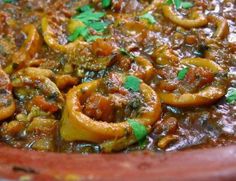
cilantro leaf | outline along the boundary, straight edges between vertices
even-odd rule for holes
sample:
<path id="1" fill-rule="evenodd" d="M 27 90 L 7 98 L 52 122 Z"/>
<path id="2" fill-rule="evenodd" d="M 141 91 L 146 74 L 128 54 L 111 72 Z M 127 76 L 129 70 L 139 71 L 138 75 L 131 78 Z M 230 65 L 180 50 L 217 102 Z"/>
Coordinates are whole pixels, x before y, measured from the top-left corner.
<path id="1" fill-rule="evenodd" d="M 148 146 L 148 141 L 149 140 L 145 139 L 144 140 L 139 142 L 139 147 L 142 151 L 143 150 Z"/>
<path id="2" fill-rule="evenodd" d="M 105 16 L 105 13 L 101 12 L 97 12 L 87 11 L 86 12 L 80 13 L 80 14 L 73 17 L 73 19 L 76 19 L 81 21 L 86 24 L 91 21 L 98 21 L 103 17 Z"/>
<path id="3" fill-rule="evenodd" d="M 96 39 L 100 39 L 105 38 L 105 36 L 93 35 L 89 35 L 86 37 L 86 41 L 89 42 L 95 41 Z"/>
<path id="4" fill-rule="evenodd" d="M 133 59 L 134 57 L 135 59 L 135 55 L 133 55 L 133 54 L 128 52 L 125 48 L 120 48 L 119 50 L 122 54 L 127 56 Z"/>
<path id="5" fill-rule="evenodd" d="M 85 40 L 86 41 L 91 42 L 89 41 L 93 41 L 99 38 L 104 38 L 104 36 L 92 35 L 90 34 L 89 29 L 90 28 L 98 32 L 102 32 L 108 27 L 109 23 L 105 22 L 101 22 L 101 18 L 105 16 L 105 13 L 103 12 L 94 12 L 94 10 L 91 6 L 87 5 L 77 9 L 78 12 L 82 12 L 81 13 L 72 17 L 73 19 L 81 21 L 86 26 L 78 27 L 77 27 L 73 33 L 68 37 L 68 41 L 75 41 L 78 37 L 82 36 Z"/>
<path id="6" fill-rule="evenodd" d="M 3 0 L 4 3 L 13 3 L 17 0 Z"/>
<path id="7" fill-rule="evenodd" d="M 68 37 L 68 41 L 73 42 L 74 41 L 80 36 L 86 37 L 88 34 L 89 33 L 87 27 L 85 26 L 80 26 L 82 27 L 77 27 L 73 33 Z"/>
<path id="8" fill-rule="evenodd" d="M 194 6 L 193 3 L 189 2 L 182 2 L 181 4 L 182 8 L 187 9 L 188 9 Z"/>
<path id="9" fill-rule="evenodd" d="M 138 18 L 145 19 L 151 24 L 155 24 L 156 22 L 156 21 L 152 14 L 148 13 L 145 14 L 141 16 L 138 16 L 140 17 Z"/>
<path id="10" fill-rule="evenodd" d="M 236 101 L 236 88 L 231 88 L 233 87 L 229 88 L 227 94 L 225 95 L 226 97 L 226 101 L 229 103 L 235 103 Z"/>
<path id="11" fill-rule="evenodd" d="M 103 8 L 107 8 L 111 6 L 111 0 L 102 0 L 102 6 Z"/>
<path id="12" fill-rule="evenodd" d="M 165 2 L 169 5 L 173 5 L 171 4 L 175 5 L 176 9 L 179 9 L 181 6 L 182 0 L 168 0 Z"/>
<path id="13" fill-rule="evenodd" d="M 166 2 L 164 2 L 168 5 L 170 5 L 174 4 L 172 0 L 166 0 Z"/>
<path id="14" fill-rule="evenodd" d="M 166 4 L 171 5 L 173 5 L 177 8 L 175 9 L 180 9 L 181 7 L 185 9 L 187 9 L 193 7 L 193 3 L 189 2 L 184 2 L 181 0 L 167 0 L 166 3 Z"/>
<path id="15" fill-rule="evenodd" d="M 183 80 L 188 72 L 189 70 L 189 68 L 184 68 L 178 72 L 178 80 Z"/>
<path id="16" fill-rule="evenodd" d="M 140 89 L 140 85 L 142 81 L 138 78 L 134 76 L 127 76 L 125 81 L 124 83 L 124 87 L 129 90 L 131 90 L 135 92 L 138 92 Z"/>
<path id="17" fill-rule="evenodd" d="M 148 133 L 148 132 L 145 126 L 133 119 L 128 119 L 128 123 L 129 123 L 133 131 L 135 137 L 140 144 L 146 137 Z"/>
<path id="18" fill-rule="evenodd" d="M 180 0 L 174 0 L 174 5 L 175 5 L 178 10 L 181 6 L 182 1 Z"/>
<path id="19" fill-rule="evenodd" d="M 99 32 L 103 32 L 107 27 L 109 24 L 110 23 L 104 22 L 90 22 L 92 23 L 88 23 L 87 25 L 95 30 Z"/>
<path id="20" fill-rule="evenodd" d="M 95 9 L 93 8 L 89 5 L 87 5 L 77 8 L 77 12 L 81 12 L 80 13 L 88 11 L 92 11 Z"/>

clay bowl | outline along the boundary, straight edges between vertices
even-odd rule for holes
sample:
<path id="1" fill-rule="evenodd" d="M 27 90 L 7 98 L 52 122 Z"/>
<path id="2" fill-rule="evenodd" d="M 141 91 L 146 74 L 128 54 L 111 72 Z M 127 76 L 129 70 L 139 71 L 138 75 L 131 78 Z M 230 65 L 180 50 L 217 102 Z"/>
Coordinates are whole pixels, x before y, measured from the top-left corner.
<path id="1" fill-rule="evenodd" d="M 203 149 L 160 154 L 148 152 L 138 152 L 127 154 L 95 154 L 87 155 L 39 152 L 15 149 L 2 144 L 0 144 L 0 180 L 37 180 L 41 181 L 52 180 L 64 180 L 68 181 L 81 180 L 129 180 L 146 180 L 198 180 L 196 181 L 205 180 L 236 180 L 236 146 L 225 147 L 210 149 Z"/>

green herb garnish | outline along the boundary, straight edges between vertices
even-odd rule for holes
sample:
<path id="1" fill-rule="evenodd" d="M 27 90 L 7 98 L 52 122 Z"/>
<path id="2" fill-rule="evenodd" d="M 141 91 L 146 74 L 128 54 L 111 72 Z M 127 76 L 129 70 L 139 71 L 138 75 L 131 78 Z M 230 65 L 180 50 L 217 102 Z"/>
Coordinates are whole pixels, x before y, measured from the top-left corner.
<path id="1" fill-rule="evenodd" d="M 131 90 L 135 92 L 138 92 L 140 89 L 140 85 L 142 81 L 138 78 L 134 76 L 127 76 L 125 81 L 124 86 L 126 89 Z"/>
<path id="2" fill-rule="evenodd" d="M 178 79 L 179 80 L 183 80 L 188 72 L 189 70 L 189 68 L 184 68 L 178 72 L 178 77 L 177 75 Z"/>
<path id="3" fill-rule="evenodd" d="M 179 9 L 181 6 L 181 4 L 182 0 L 168 0 L 165 2 L 169 5 L 173 5 L 177 8 L 175 9 Z"/>
<path id="4" fill-rule="evenodd" d="M 147 20 L 150 24 L 155 24 L 156 22 L 156 21 L 152 14 L 148 13 L 145 14 L 141 16 L 139 16 L 139 18 Z"/>
<path id="5" fill-rule="evenodd" d="M 89 35 L 86 37 L 86 41 L 89 42 L 96 41 L 94 40 L 106 38 L 107 36 L 91 35 Z"/>
<path id="6" fill-rule="evenodd" d="M 102 0 L 102 7 L 105 8 L 109 8 L 111 5 L 111 0 Z"/>
<path id="7" fill-rule="evenodd" d="M 94 29 L 95 30 L 99 32 L 102 32 L 108 27 L 109 23 L 105 22 L 95 22 L 88 24 L 89 27 Z"/>
<path id="8" fill-rule="evenodd" d="M 189 2 L 182 2 L 181 4 L 182 8 L 187 9 L 192 8 L 194 6 L 193 3 Z"/>
<path id="9" fill-rule="evenodd" d="M 101 20 L 101 18 L 105 16 L 105 13 L 101 12 L 86 11 L 82 13 L 80 13 L 80 14 L 73 17 L 73 19 L 78 20 L 79 20 L 84 23 L 87 24 L 87 23 L 91 23 L 91 21 L 97 21 Z"/>
<path id="10" fill-rule="evenodd" d="M 77 12 L 81 12 L 80 13 L 88 11 L 92 11 L 95 9 L 93 8 L 89 5 L 87 5 L 77 8 Z"/>
<path id="11" fill-rule="evenodd" d="M 236 88 L 231 88 L 233 87 L 229 88 L 227 94 L 225 95 L 226 97 L 226 101 L 229 103 L 235 103 L 236 101 Z"/>
<path id="12" fill-rule="evenodd" d="M 135 137 L 139 143 L 143 143 L 142 142 L 146 137 L 148 133 L 148 132 L 145 126 L 133 119 L 128 119 L 128 123 L 129 123 L 133 131 L 133 133 Z"/>
<path id="13" fill-rule="evenodd" d="M 4 3 L 11 3 L 15 2 L 15 0 L 3 0 Z"/>
<path id="14" fill-rule="evenodd" d="M 181 0 L 167 0 L 166 3 L 166 4 L 171 5 L 173 5 L 177 8 L 175 9 L 180 9 L 181 7 L 185 9 L 187 9 L 193 7 L 193 3 L 191 2 L 185 2 L 184 0 L 184 2 Z"/>
<path id="15" fill-rule="evenodd" d="M 71 42 L 75 41 L 79 36 L 86 37 L 87 37 L 89 33 L 87 27 L 85 26 L 80 26 L 82 27 L 77 27 L 73 33 L 68 37 L 68 40 Z"/>
<path id="16" fill-rule="evenodd" d="M 82 37 L 88 42 L 93 41 L 99 38 L 105 38 L 105 36 L 91 35 L 90 33 L 90 29 L 92 29 L 96 31 L 97 32 L 104 32 L 104 30 L 108 27 L 109 23 L 105 22 L 104 22 L 100 19 L 103 18 L 106 14 L 103 12 L 95 12 L 94 7 L 93 9 L 90 5 L 86 5 L 77 9 L 78 12 L 80 12 L 80 14 L 74 16 L 73 19 L 76 20 L 81 21 L 84 25 L 77 28 L 74 31 L 68 38 L 69 41 L 72 42 L 76 40 L 77 38 L 81 36 Z"/>

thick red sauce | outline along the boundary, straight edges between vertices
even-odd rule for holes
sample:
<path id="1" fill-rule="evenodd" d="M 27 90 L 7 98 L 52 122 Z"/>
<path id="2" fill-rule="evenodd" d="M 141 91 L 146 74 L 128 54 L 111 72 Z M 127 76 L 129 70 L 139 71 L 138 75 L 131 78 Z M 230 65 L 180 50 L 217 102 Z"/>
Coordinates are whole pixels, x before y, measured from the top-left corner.
<path id="1" fill-rule="evenodd" d="M 129 0 L 113 0 L 105 7 L 100 0 L 63 0 L 36 1 L 26 0 L 0 1 L 0 122 L 0 139 L 13 147 L 44 151 L 90 153 L 142 150 L 161 151 L 173 151 L 187 149 L 224 146 L 234 144 L 236 140 L 236 0 L 203 0 L 189 1 L 191 6 L 178 8 L 174 5 L 160 0 L 149 1 Z M 138 124 L 138 132 L 132 125 L 132 121 Z M 88 5 L 90 9 L 82 9 Z M 115 129 L 112 124 L 117 125 Z M 84 13 L 89 13 L 83 17 Z"/>

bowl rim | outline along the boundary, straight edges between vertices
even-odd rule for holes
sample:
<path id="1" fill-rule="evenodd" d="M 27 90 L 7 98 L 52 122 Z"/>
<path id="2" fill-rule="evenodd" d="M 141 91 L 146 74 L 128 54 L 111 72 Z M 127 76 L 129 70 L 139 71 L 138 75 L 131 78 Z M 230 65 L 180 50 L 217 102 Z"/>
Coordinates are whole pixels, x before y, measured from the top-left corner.
<path id="1" fill-rule="evenodd" d="M 0 179 L 8 180 L 73 180 L 145 180 L 226 180 L 236 180 L 236 145 L 222 147 L 190 150 L 164 153 L 157 153 L 146 151 L 134 152 L 126 154 L 119 153 L 115 154 L 94 154 L 84 155 L 72 153 L 71 154 L 63 153 L 40 152 L 13 148 L 1 143 L 0 144 Z"/>

